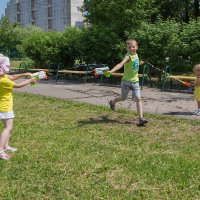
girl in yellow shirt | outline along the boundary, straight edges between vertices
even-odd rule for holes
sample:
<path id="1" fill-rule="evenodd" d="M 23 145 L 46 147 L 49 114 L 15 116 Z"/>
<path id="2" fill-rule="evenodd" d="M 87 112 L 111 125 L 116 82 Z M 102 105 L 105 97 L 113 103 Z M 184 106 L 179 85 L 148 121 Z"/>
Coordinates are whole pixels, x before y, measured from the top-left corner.
<path id="1" fill-rule="evenodd" d="M 197 102 L 197 104 L 198 108 L 195 112 L 196 115 L 200 115 L 200 64 L 196 64 L 193 68 L 194 76 L 195 74 L 196 78 L 194 85 L 194 95 L 195 99 Z"/>
<path id="2" fill-rule="evenodd" d="M 4 126 L 0 136 L 0 159 L 7 160 L 11 157 L 6 153 L 9 151 L 13 152 L 17 150 L 16 148 L 12 147 L 9 146 L 9 138 L 13 125 L 13 120 L 14 116 L 13 109 L 13 99 L 12 92 L 13 88 L 19 88 L 23 87 L 28 84 L 36 81 L 37 79 L 36 78 L 32 78 L 18 83 L 13 82 L 13 81 L 23 77 L 30 76 L 31 74 L 32 73 L 27 73 L 12 75 L 8 75 L 5 73 L 9 72 L 10 68 L 10 63 L 9 58 L 4 56 L 5 55 L 0 54 L 0 120 L 3 122 Z"/>

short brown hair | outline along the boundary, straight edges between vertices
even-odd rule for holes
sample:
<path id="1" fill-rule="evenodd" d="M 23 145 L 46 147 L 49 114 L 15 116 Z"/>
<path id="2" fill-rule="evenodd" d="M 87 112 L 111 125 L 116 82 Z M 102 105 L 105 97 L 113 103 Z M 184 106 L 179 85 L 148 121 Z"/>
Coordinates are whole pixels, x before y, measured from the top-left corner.
<path id="1" fill-rule="evenodd" d="M 136 40 L 130 39 L 129 38 L 126 42 L 126 46 L 133 43 L 137 43 L 135 44 L 138 45 Z"/>

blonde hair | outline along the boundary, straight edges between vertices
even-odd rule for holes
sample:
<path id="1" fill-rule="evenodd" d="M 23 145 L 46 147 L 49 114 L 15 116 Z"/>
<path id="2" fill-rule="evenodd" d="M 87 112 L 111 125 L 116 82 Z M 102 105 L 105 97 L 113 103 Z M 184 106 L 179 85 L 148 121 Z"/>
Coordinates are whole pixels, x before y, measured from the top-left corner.
<path id="1" fill-rule="evenodd" d="M 129 44 L 136 43 L 134 44 L 138 45 L 136 40 L 130 39 L 129 38 L 126 42 L 126 46 L 131 45 Z"/>
<path id="2" fill-rule="evenodd" d="M 195 66 L 194 64 L 193 71 L 198 70 L 200 70 L 200 64 L 196 64 Z"/>

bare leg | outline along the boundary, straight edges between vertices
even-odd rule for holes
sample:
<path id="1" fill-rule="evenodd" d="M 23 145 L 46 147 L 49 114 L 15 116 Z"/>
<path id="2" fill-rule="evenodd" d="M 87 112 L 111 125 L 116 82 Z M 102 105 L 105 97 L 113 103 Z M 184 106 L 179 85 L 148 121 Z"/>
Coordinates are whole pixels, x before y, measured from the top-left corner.
<path id="1" fill-rule="evenodd" d="M 143 112 L 142 105 L 141 98 L 136 97 L 135 102 L 136 100 L 136 106 L 139 116 L 140 119 L 143 119 Z"/>
<path id="2" fill-rule="evenodd" d="M 13 121 L 13 119 L 5 119 L 7 120 L 2 120 L 4 124 L 4 128 L 1 134 L 0 139 L 0 150 L 3 150 L 7 148 L 8 146 L 9 139 L 10 133 L 12 129 Z M 2 153 L 6 155 L 8 154 L 4 153 Z"/>
<path id="3" fill-rule="evenodd" d="M 111 100 L 111 103 L 115 105 L 117 102 L 123 101 L 126 100 L 120 97 L 118 97 L 113 100 Z"/>
<path id="4" fill-rule="evenodd" d="M 200 101 L 197 101 L 198 109 L 200 109 Z"/>

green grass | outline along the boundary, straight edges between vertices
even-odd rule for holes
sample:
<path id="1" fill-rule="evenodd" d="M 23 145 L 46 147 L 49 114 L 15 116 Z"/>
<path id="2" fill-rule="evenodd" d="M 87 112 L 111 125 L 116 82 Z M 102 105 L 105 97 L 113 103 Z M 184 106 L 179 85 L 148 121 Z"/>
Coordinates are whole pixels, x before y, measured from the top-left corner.
<path id="1" fill-rule="evenodd" d="M 80 199 L 86 200 L 93 199 L 124 200 L 165 199 L 182 200 L 199 199 L 200 195 L 200 138 L 199 134 L 200 126 L 199 121 L 195 121 L 154 115 L 147 115 L 151 122 L 145 127 L 137 127 L 135 124 L 136 113 L 120 110 L 117 112 L 112 112 L 106 107 L 72 102 L 54 98 L 50 98 L 26 94 L 14 93 L 14 109 L 16 117 L 14 121 L 14 127 L 11 138 L 11 146 L 17 147 L 19 151 L 12 154 L 12 158 L 8 161 L 0 161 L 1 174 L 0 195 L 0 199 L 5 200 L 34 200 L 53 199 L 57 200 Z M 2 130 L 2 123 L 0 127 Z"/>

